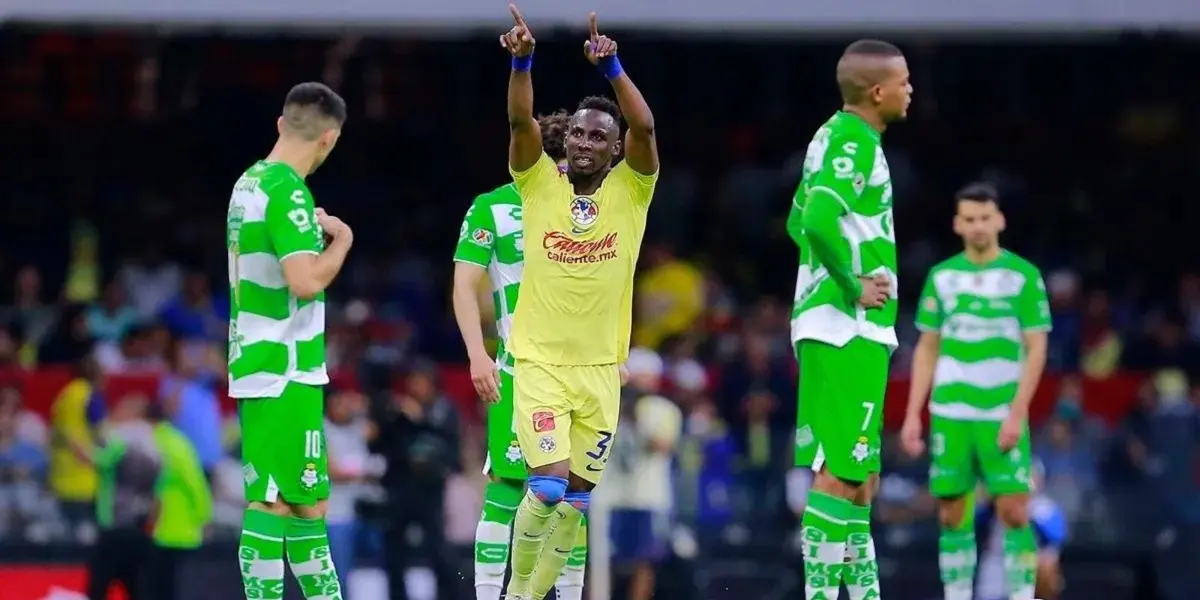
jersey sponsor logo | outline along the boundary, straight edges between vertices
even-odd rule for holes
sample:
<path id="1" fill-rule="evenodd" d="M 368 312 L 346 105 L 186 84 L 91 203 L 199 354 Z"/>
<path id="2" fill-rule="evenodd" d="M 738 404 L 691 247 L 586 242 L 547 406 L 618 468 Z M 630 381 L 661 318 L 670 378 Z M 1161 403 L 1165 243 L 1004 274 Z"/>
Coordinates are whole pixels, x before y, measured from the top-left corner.
<path id="1" fill-rule="evenodd" d="M 555 430 L 556 426 L 554 414 L 548 411 L 536 411 L 531 416 L 534 432 L 541 433 Z"/>
<path id="2" fill-rule="evenodd" d="M 597 221 L 599 213 L 598 207 L 592 199 L 582 196 L 578 196 L 571 201 L 570 208 L 570 216 L 574 225 L 573 232 L 577 234 L 583 233 L 590 229 Z"/>
<path id="3" fill-rule="evenodd" d="M 598 263 L 617 258 L 618 240 L 618 234 L 614 232 L 610 233 L 599 239 L 582 241 L 573 238 L 565 233 L 557 231 L 551 231 L 544 234 L 543 239 L 543 247 L 547 252 L 547 258 L 553 261 L 566 264 L 583 264 Z"/>
<path id="4" fill-rule="evenodd" d="M 539 449 L 544 453 L 548 454 L 553 453 L 556 449 L 556 443 L 553 437 L 549 435 L 544 435 L 539 441 Z"/>
<path id="5" fill-rule="evenodd" d="M 931 296 L 926 298 L 923 302 L 923 307 L 925 311 L 932 312 L 936 312 L 938 308 L 938 304 L 936 299 Z"/>
<path id="6" fill-rule="evenodd" d="M 476 245 L 482 247 L 489 247 L 493 244 L 494 237 L 492 233 L 485 229 L 479 228 L 472 231 L 470 239 Z"/>

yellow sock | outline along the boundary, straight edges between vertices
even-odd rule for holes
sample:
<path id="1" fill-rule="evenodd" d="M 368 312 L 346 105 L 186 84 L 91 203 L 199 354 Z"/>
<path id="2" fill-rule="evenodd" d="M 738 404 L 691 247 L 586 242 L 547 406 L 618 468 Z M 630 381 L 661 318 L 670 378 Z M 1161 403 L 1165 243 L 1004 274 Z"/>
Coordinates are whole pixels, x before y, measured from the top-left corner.
<path id="1" fill-rule="evenodd" d="M 550 519 L 555 513 L 555 506 L 549 506 L 534 496 L 531 491 L 527 491 L 518 508 L 513 525 L 513 536 L 511 556 L 512 574 L 507 593 L 511 596 L 529 596 L 531 592 L 531 580 L 549 532 Z"/>
<path id="2" fill-rule="evenodd" d="M 555 512 L 556 516 L 555 521 L 537 560 L 537 565 L 532 578 L 532 593 L 534 600 L 543 600 L 563 571 L 577 543 L 578 533 L 583 520 L 583 513 L 566 501 L 558 505 Z"/>

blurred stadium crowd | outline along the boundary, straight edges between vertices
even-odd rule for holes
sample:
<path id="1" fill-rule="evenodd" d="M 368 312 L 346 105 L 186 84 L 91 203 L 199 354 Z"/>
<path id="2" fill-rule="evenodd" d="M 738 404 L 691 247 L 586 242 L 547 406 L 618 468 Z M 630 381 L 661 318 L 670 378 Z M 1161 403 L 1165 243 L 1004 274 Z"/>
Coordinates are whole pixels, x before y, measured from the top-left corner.
<path id="1" fill-rule="evenodd" d="M 504 181 L 503 57 L 482 41 L 173 36 L 9 28 L 0 39 L 0 117 L 17 143 L 3 147 L 0 273 L 0 545 L 10 557 L 30 546 L 77 547 L 94 542 L 97 477 L 73 445 L 91 443 L 95 429 L 141 422 L 154 404 L 191 440 L 209 477 L 214 507 L 207 540 L 234 539 L 243 509 L 235 407 L 222 393 L 228 297 L 220 229 L 234 176 L 268 150 L 282 91 L 302 79 L 323 79 L 345 92 L 351 116 L 337 152 L 311 180 L 318 204 L 330 206 L 360 233 L 347 269 L 330 296 L 328 353 L 336 378 L 329 397 L 329 443 L 336 485 L 329 516 L 331 534 L 353 564 L 385 566 L 381 542 L 400 519 L 456 546 L 469 543 L 481 503 L 482 413 L 471 393 L 448 301 L 450 255 L 461 214 L 473 196 Z M 1174 86 L 1180 71 L 1200 58 L 1196 45 L 1176 40 L 1132 38 L 1075 45 L 916 43 L 907 48 L 916 89 L 912 122 L 889 132 L 886 147 L 897 190 L 906 346 L 897 353 L 889 416 L 902 412 L 914 295 L 929 266 L 958 248 L 950 230 L 950 192 L 968 179 L 987 178 L 1000 186 L 1010 226 L 1002 239 L 1045 271 L 1054 313 L 1050 370 L 1036 404 L 1035 449 L 1045 468 L 1045 493 L 1060 503 L 1072 522 L 1073 546 L 1152 552 L 1162 533 L 1200 529 L 1200 268 L 1184 228 L 1200 218 L 1188 185 L 1200 158 L 1193 143 L 1200 122 Z M 841 44 L 662 40 L 617 34 L 629 70 L 656 75 L 639 79 L 660 121 L 664 165 L 636 290 L 638 372 L 658 375 L 662 385 L 629 392 L 665 395 L 684 411 L 684 427 L 673 453 L 669 484 L 652 504 L 676 525 L 669 541 L 681 560 L 788 546 L 804 501 L 805 476 L 791 472 L 796 386 L 788 323 L 795 260 L 782 223 L 810 131 L 836 106 L 831 66 Z M 890 444 L 877 511 L 888 550 L 935 540 L 934 503 L 926 491 L 927 462 L 905 458 Z M 602 88 L 577 61 L 574 40 L 550 35 L 539 46 L 538 102 L 547 111 Z M 414 566 L 426 562 L 446 588 L 462 569 L 437 548 L 410 554 Z M 714 90 L 706 71 L 748 63 L 759 69 L 724 69 L 729 80 Z M 616 498 L 639 478 L 616 476 L 608 486 Z M 397 500 L 417 485 L 437 504 Z M 638 431 L 630 415 L 622 432 Z"/>

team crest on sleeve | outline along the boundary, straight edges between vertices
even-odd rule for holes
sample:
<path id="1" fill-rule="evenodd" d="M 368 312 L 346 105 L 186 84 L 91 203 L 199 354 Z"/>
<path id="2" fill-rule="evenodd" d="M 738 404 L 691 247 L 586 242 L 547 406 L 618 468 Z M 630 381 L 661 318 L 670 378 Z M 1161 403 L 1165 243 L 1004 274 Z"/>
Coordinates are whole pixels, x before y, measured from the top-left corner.
<path id="1" fill-rule="evenodd" d="M 480 228 L 474 230 L 471 235 L 471 241 L 475 244 L 482 247 L 491 247 L 493 240 L 493 235 L 490 231 Z"/>
<path id="2" fill-rule="evenodd" d="M 570 210 L 571 219 L 577 230 L 576 233 L 582 233 L 592 227 L 595 223 L 598 217 L 598 207 L 592 199 L 582 196 L 578 196 L 571 201 Z"/>

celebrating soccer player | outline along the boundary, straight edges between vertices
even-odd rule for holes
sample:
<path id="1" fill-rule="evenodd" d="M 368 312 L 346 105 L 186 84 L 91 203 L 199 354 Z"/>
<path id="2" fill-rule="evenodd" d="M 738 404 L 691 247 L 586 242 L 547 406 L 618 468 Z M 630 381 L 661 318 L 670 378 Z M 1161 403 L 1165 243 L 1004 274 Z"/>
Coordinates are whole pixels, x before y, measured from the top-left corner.
<path id="1" fill-rule="evenodd" d="M 881 135 L 889 124 L 905 117 L 912 93 L 906 61 L 897 47 L 882 41 L 860 40 L 847 47 L 837 65 L 837 79 L 844 106 L 818 130 L 808 147 L 801 181 L 786 226 L 801 251 L 791 328 L 801 372 L 795 458 L 797 466 L 810 467 L 816 473 L 802 520 L 805 558 L 805 592 L 808 600 L 836 600 L 843 577 L 852 600 L 878 599 L 880 595 L 875 550 L 869 529 L 871 489 L 879 474 L 881 423 L 890 357 L 896 346 L 896 257 L 890 172 L 881 147 Z"/>
<path id="2" fill-rule="evenodd" d="M 617 43 L 598 32 L 595 13 L 589 16 L 589 37 L 584 43 L 584 56 L 609 80 L 618 103 L 602 98 L 585 98 L 570 119 L 565 140 L 567 167 L 564 174 L 542 148 L 542 135 L 533 111 L 532 66 L 536 41 L 516 6 L 509 4 L 515 24 L 499 41 L 512 55 L 507 105 L 510 128 L 509 167 L 522 202 L 525 237 L 532 242 L 526 253 L 520 303 L 516 307 L 508 350 L 514 358 L 514 424 L 522 453 L 529 468 L 528 489 L 519 506 L 513 527 L 511 600 L 543 599 L 568 559 L 594 487 L 603 473 L 616 429 L 619 410 L 620 364 L 627 358 L 632 314 L 633 274 L 658 173 L 658 160 L 652 112 L 617 58 Z M 623 140 L 619 131 L 622 111 L 628 124 Z"/>
<path id="3" fill-rule="evenodd" d="M 475 586 L 477 600 L 498 600 L 502 591 L 508 561 L 511 527 L 518 505 L 522 499 L 527 472 L 523 455 L 513 427 L 513 357 L 505 351 L 505 342 L 509 337 L 521 279 L 525 248 L 521 198 L 511 183 L 476 198 L 465 215 L 454 257 L 455 264 L 453 298 L 456 319 L 470 358 L 472 378 L 477 394 L 489 404 L 487 426 L 488 453 L 484 470 L 491 479 L 486 488 L 483 512 L 477 527 L 475 541 Z M 567 564 L 555 585 L 560 600 L 581 600 L 586 557 L 587 529 L 584 521 Z M 562 171 L 566 169 L 565 143 L 570 116 L 565 110 L 539 118 L 543 149 Z M 496 325 L 500 340 L 494 362 L 484 347 L 477 290 L 485 271 L 489 275 L 493 303 L 496 308 Z"/>
<path id="4" fill-rule="evenodd" d="M 999 235 L 1006 225 L 994 187 L 976 183 L 958 191 L 953 229 L 964 241 L 965 251 L 933 267 L 922 292 L 915 324 L 922 332 L 914 357 L 911 386 L 901 441 L 913 456 L 924 450 L 921 414 L 932 383 L 930 448 L 932 456 L 930 491 L 939 501 L 941 575 L 947 600 L 970 600 L 977 554 L 974 528 L 964 526 L 965 499 L 981 476 L 994 500 L 998 518 L 1005 525 L 1004 544 L 1009 592 L 1012 600 L 1031 600 L 1034 596 L 1037 545 L 1029 520 L 1031 453 L 1027 421 L 1030 404 L 1045 365 L 1051 318 L 1042 275 L 1034 265 L 999 245 Z"/>
<path id="5" fill-rule="evenodd" d="M 244 482 L 248 502 L 238 553 L 246 598 L 283 599 L 284 551 L 306 599 L 341 600 L 342 594 L 329 551 L 324 515 L 330 487 L 323 431 L 323 385 L 327 384 L 324 341 L 325 319 L 324 291 L 340 271 L 354 238 L 348 225 L 316 207 L 304 178 L 319 167 L 335 146 L 346 117 L 345 101 L 322 83 L 302 83 L 290 90 L 277 123 L 279 138 L 268 157 L 250 167 L 235 184 L 228 208 L 227 241 L 231 304 L 229 331 L 229 395 L 239 400 Z"/>

